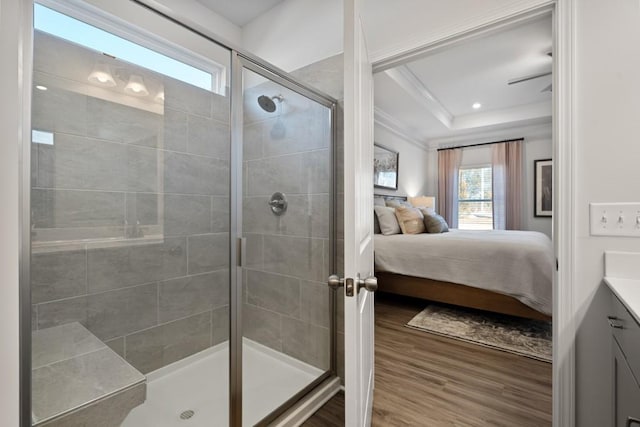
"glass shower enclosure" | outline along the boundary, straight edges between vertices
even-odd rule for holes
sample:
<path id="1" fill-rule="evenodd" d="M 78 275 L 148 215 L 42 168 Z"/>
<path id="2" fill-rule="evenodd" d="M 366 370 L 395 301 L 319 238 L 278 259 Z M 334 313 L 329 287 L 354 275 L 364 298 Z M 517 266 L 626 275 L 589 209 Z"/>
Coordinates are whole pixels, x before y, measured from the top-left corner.
<path id="1" fill-rule="evenodd" d="M 113 11 L 49 1 L 34 5 L 31 173 L 28 215 L 31 234 L 28 282 L 31 298 L 30 387 L 24 387 L 33 426 L 105 425 L 171 427 L 187 420 L 197 426 L 258 425 L 270 423 L 319 384 L 335 374 L 335 296 L 324 281 L 335 268 L 334 191 L 335 100 L 258 60 L 132 2 L 125 7 L 136 24 Z"/>

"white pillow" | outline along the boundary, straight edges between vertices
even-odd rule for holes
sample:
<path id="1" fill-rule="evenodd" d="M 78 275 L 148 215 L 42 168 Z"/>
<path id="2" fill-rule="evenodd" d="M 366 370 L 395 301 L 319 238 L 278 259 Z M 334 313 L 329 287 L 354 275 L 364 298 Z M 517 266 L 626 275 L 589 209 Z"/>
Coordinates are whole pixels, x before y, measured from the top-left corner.
<path id="1" fill-rule="evenodd" d="M 395 214 L 395 209 L 390 207 L 374 206 L 374 210 L 378 219 L 380 227 L 381 233 L 384 235 L 400 234 L 401 230 Z"/>

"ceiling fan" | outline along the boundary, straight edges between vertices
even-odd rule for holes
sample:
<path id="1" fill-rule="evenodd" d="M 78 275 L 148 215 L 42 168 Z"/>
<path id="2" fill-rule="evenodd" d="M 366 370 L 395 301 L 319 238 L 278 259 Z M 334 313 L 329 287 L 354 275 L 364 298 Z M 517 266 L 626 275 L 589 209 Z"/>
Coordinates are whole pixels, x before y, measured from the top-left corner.
<path id="1" fill-rule="evenodd" d="M 547 76 L 552 74 L 552 71 L 547 71 L 549 72 L 538 73 L 525 76 L 508 80 L 507 85 L 511 85 Z M 542 93 L 547 92 L 552 92 L 552 84 L 550 84 L 541 91 Z M 548 51 L 547 55 L 552 58 L 552 53 Z"/>

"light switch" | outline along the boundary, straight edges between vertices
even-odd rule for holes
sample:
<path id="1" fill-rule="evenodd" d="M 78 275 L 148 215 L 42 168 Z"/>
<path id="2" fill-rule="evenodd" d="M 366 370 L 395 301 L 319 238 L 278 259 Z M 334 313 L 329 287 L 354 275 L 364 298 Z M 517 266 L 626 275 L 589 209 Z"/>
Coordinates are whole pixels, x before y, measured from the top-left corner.
<path id="1" fill-rule="evenodd" d="M 640 203 L 590 203 L 590 234 L 596 236 L 619 236 L 640 237 Z"/>

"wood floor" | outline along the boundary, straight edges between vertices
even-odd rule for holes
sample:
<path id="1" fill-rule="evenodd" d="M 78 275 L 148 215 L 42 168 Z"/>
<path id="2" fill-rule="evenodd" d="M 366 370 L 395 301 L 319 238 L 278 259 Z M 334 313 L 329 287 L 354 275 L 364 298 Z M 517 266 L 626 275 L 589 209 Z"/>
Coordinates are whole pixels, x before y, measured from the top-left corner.
<path id="1" fill-rule="evenodd" d="M 373 419 L 372 426 L 475 426 L 534 427 L 551 426 L 552 397 L 551 392 L 552 371 L 551 364 L 407 328 L 403 325 L 425 307 L 425 301 L 380 294 L 376 298 L 376 369 Z M 307 427 L 344 426 L 344 396 L 340 394 L 331 400 L 303 425 Z"/>

